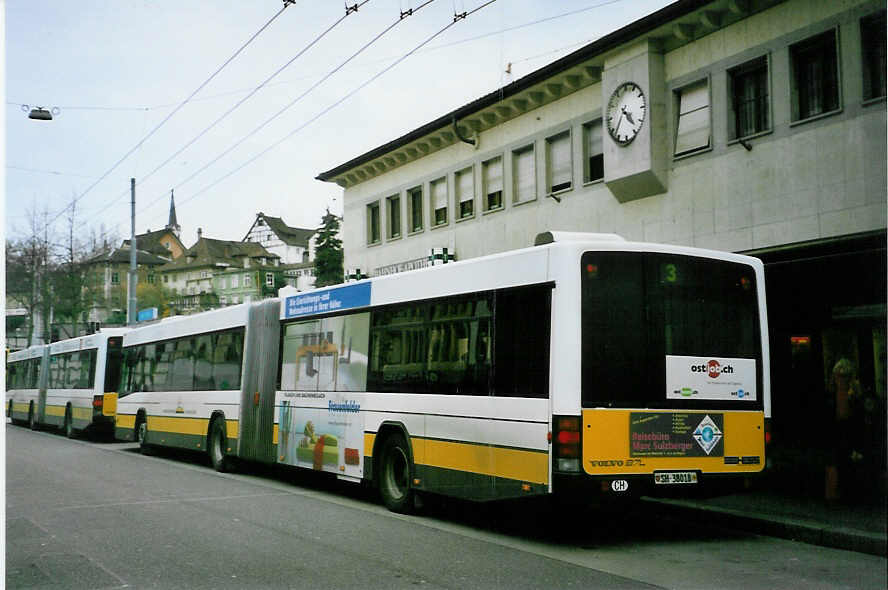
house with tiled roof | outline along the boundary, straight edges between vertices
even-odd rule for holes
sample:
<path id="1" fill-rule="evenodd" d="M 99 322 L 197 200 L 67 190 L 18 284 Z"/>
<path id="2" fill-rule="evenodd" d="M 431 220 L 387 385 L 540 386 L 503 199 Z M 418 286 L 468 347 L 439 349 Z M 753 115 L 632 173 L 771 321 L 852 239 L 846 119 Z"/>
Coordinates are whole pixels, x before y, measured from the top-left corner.
<path id="1" fill-rule="evenodd" d="M 268 216 L 259 211 L 254 222 L 244 238 L 243 242 L 257 243 L 279 256 L 283 264 L 299 264 L 310 261 L 310 241 L 317 230 L 289 226 L 279 217 Z"/>
<path id="2" fill-rule="evenodd" d="M 199 228 L 197 242 L 185 251 L 182 256 L 160 267 L 158 271 L 162 277 L 163 286 L 171 291 L 173 309 L 178 313 L 188 313 L 275 296 L 279 287 L 284 283 L 279 255 L 270 251 L 258 243 L 221 240 L 203 237 Z"/>
<path id="3" fill-rule="evenodd" d="M 127 278 L 130 266 L 130 252 L 129 239 L 118 248 L 111 248 L 92 257 L 85 262 L 87 269 L 86 289 L 91 303 L 88 313 L 87 321 L 95 323 L 120 323 L 124 320 L 127 306 Z M 137 238 L 136 260 L 139 283 L 154 284 L 159 281 L 157 269 L 170 262 L 169 253 L 164 257 L 138 247 L 140 243 Z"/>

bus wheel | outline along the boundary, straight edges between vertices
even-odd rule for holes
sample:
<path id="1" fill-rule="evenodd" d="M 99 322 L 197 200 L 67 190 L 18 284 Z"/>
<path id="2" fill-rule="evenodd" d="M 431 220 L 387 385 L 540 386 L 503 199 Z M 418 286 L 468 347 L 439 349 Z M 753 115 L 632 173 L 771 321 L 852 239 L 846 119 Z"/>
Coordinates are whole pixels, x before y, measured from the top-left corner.
<path id="1" fill-rule="evenodd" d="M 384 505 L 391 511 L 402 513 L 410 513 L 414 510 L 413 491 L 411 487 L 412 467 L 406 443 L 401 435 L 390 435 L 385 440 L 381 449 L 378 487 Z"/>
<path id="2" fill-rule="evenodd" d="M 146 418 L 140 414 L 137 418 L 135 428 L 135 440 L 139 443 L 141 455 L 149 455 L 151 450 L 150 445 L 146 442 L 148 430 Z"/>
<path id="3" fill-rule="evenodd" d="M 223 418 L 217 418 L 213 420 L 210 428 L 209 437 L 208 452 L 213 468 L 218 472 L 226 472 L 230 470 L 231 466 L 231 461 L 227 454 L 227 442 L 225 430 L 225 422 Z"/>
<path id="4" fill-rule="evenodd" d="M 73 427 L 71 412 L 71 408 L 67 407 L 65 413 L 63 430 L 67 438 L 71 439 L 75 438 L 75 431 Z"/>
<path id="5" fill-rule="evenodd" d="M 37 424 L 36 416 L 34 410 L 33 403 L 29 406 L 28 425 L 31 430 L 37 430 L 38 425 Z"/>

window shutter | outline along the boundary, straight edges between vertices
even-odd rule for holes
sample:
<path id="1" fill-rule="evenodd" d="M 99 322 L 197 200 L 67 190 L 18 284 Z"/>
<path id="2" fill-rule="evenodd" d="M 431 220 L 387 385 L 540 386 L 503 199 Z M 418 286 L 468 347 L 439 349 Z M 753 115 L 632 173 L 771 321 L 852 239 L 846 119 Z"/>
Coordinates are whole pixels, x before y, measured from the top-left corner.
<path id="1" fill-rule="evenodd" d="M 549 189 L 553 192 L 569 188 L 572 184 L 572 168 L 570 138 L 570 134 L 566 132 L 548 139 L 550 178 L 550 185 Z"/>
<path id="2" fill-rule="evenodd" d="M 460 202 L 472 200 L 474 196 L 472 168 L 468 168 L 456 173 L 456 181 L 458 197 Z"/>
<path id="3" fill-rule="evenodd" d="M 485 191 L 488 195 L 503 190 L 503 181 L 502 158 L 498 157 L 486 162 L 483 167 Z"/>
<path id="4" fill-rule="evenodd" d="M 515 194 L 514 201 L 520 202 L 532 199 L 535 195 L 534 152 L 532 146 L 513 153 L 514 161 Z"/>
<path id="5" fill-rule="evenodd" d="M 680 90 L 679 96 L 679 117 L 676 135 L 676 144 L 675 155 L 710 146 L 709 92 L 707 79 Z"/>

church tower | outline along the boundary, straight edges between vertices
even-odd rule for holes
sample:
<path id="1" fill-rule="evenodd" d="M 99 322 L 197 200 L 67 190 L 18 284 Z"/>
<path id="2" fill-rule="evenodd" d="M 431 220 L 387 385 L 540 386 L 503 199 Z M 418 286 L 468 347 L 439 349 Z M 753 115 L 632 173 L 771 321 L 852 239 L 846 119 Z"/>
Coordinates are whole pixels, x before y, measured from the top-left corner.
<path id="1" fill-rule="evenodd" d="M 165 228 L 169 230 L 179 238 L 181 229 L 177 221 L 175 207 L 173 190 L 171 188 L 171 198 L 170 202 L 169 221 Z"/>

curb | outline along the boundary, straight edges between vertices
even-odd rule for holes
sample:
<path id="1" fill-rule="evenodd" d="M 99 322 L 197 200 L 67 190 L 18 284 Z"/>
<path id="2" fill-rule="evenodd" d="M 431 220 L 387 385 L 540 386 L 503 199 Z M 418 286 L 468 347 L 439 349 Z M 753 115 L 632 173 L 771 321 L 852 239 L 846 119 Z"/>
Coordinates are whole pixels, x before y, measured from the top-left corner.
<path id="1" fill-rule="evenodd" d="M 816 545 L 868 554 L 883 557 L 888 556 L 888 545 L 885 534 L 874 533 L 845 527 L 838 527 L 812 521 L 773 515 L 756 514 L 735 509 L 711 506 L 692 501 L 644 497 L 644 501 L 665 505 L 680 513 L 683 518 L 701 520 L 724 527 Z"/>

